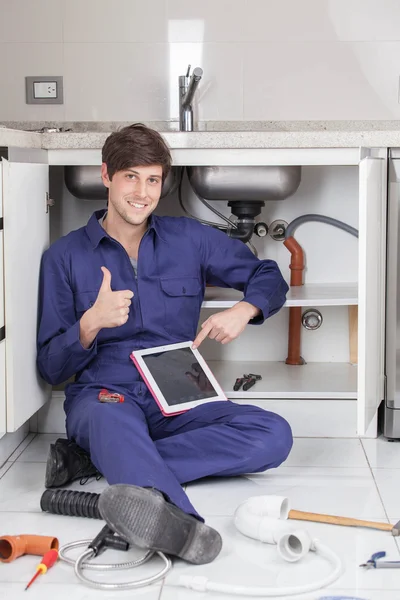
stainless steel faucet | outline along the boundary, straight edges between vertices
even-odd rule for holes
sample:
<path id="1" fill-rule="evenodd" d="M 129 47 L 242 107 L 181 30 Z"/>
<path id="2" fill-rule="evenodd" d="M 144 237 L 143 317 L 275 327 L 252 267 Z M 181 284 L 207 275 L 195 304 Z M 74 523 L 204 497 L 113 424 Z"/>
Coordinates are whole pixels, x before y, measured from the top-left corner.
<path id="1" fill-rule="evenodd" d="M 190 76 L 191 65 L 189 65 L 186 75 L 179 76 L 179 109 L 180 131 L 193 131 L 193 114 L 192 103 L 195 93 L 203 74 L 203 70 L 199 67 L 194 68 L 192 75 Z"/>

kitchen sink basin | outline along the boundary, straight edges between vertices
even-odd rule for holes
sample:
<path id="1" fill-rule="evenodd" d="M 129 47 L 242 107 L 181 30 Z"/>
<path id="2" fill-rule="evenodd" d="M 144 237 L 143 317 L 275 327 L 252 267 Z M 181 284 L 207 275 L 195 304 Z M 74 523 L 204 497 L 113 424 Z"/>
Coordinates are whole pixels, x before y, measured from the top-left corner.
<path id="1" fill-rule="evenodd" d="M 187 168 L 189 180 L 193 189 L 197 195 L 207 200 L 236 201 L 256 201 L 261 202 L 271 200 L 282 200 L 294 194 L 300 185 L 301 177 L 301 166 L 192 166 Z"/>
<path id="2" fill-rule="evenodd" d="M 82 165 L 65 166 L 64 171 L 64 177 L 66 186 L 72 195 L 81 200 L 100 200 L 107 199 L 108 195 L 108 190 L 104 185 L 101 178 L 100 166 Z M 164 182 L 162 189 L 161 198 L 173 193 L 178 187 L 180 178 L 181 167 L 173 167 Z"/>

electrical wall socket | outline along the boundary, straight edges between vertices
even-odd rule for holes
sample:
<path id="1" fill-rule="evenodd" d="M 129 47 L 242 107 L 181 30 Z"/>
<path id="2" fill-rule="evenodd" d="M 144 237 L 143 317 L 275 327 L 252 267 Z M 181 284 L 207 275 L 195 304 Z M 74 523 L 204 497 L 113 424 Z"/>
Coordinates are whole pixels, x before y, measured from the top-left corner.
<path id="1" fill-rule="evenodd" d="M 34 82 L 34 99 L 45 98 L 57 98 L 57 82 Z"/>
<path id="2" fill-rule="evenodd" d="M 25 76 L 26 88 L 26 104 L 63 104 L 63 76 Z"/>

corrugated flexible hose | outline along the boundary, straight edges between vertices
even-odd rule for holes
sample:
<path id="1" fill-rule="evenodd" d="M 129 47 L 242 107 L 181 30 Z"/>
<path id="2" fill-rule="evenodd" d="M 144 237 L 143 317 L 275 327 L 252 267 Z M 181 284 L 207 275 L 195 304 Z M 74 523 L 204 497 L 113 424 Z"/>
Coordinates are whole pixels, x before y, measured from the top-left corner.
<path id="1" fill-rule="evenodd" d="M 40 501 L 41 510 L 52 514 L 100 519 L 102 518 L 98 508 L 98 502 L 100 494 L 95 493 L 72 491 L 74 490 L 52 490 L 48 489 L 43 494 Z"/>

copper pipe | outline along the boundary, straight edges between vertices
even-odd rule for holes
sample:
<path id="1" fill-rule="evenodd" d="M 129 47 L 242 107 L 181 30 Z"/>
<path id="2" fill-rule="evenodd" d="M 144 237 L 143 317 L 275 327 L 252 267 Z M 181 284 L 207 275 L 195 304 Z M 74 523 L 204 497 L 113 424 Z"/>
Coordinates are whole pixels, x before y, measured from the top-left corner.
<path id="1" fill-rule="evenodd" d="M 59 546 L 58 538 L 38 535 L 18 535 L 16 536 L 2 536 L 0 539 L 0 562 L 8 563 L 25 554 L 28 554 L 42 556 L 48 551 L 52 549 L 58 550 Z"/>
<path id="2" fill-rule="evenodd" d="M 302 307 L 289 307 L 289 325 L 288 348 L 288 355 L 285 362 L 289 365 L 303 365 L 305 361 L 300 355 L 301 337 L 301 333 Z M 290 267 L 291 271 L 290 286 L 299 286 L 303 285 L 304 257 L 303 249 L 293 237 L 289 237 L 284 242 L 284 244 L 291 254 L 291 260 Z"/>

